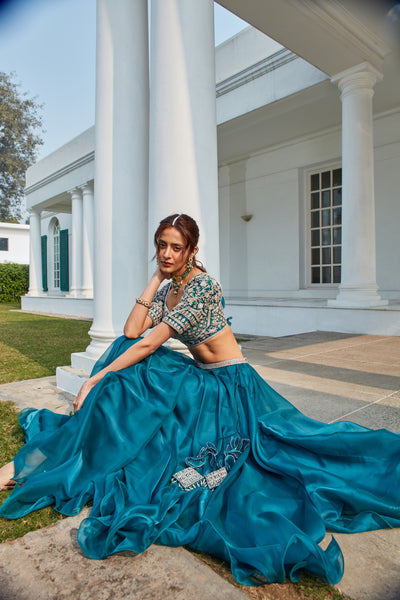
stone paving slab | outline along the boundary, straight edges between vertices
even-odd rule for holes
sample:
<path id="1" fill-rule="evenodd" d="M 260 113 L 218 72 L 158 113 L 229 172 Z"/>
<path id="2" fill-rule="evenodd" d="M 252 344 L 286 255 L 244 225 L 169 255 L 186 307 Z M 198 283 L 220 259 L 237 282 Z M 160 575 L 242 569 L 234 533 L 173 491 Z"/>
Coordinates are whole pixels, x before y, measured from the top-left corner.
<path id="1" fill-rule="evenodd" d="M 40 531 L 32 532 L 17 540 L 0 544 L 0 600 L 96 600 L 186 600 L 192 599 L 213 600 L 244 600 L 247 596 L 220 577 L 202 562 L 183 548 L 175 548 L 153 545 L 144 554 L 122 553 L 101 561 L 88 559 L 80 550 L 76 540 L 76 530 L 84 515 L 63 520 Z"/>
<path id="2" fill-rule="evenodd" d="M 387 397 L 388 395 L 397 391 L 397 386 L 393 389 L 382 388 L 376 380 L 369 381 L 370 385 L 366 385 L 361 379 L 357 382 L 343 380 L 343 372 L 339 374 L 340 378 L 331 372 L 330 369 L 324 367 L 308 372 L 302 372 L 298 370 L 288 361 L 282 361 L 280 368 L 254 365 L 259 374 L 274 387 L 280 384 L 288 385 L 305 390 L 312 390 L 323 395 L 334 395 L 356 402 L 361 401 L 365 403 L 369 403 Z M 400 380 L 396 380 L 397 385 Z"/>
<path id="3" fill-rule="evenodd" d="M 0 385 L 0 401 L 12 401 L 19 410 L 31 407 L 41 409 L 46 408 L 54 412 L 64 414 L 68 414 L 73 408 L 73 396 L 61 390 L 56 387 L 56 376 L 15 382 Z"/>
<path id="4" fill-rule="evenodd" d="M 394 529 L 350 534 L 333 534 L 343 552 L 345 563 L 345 570 L 343 578 L 336 587 L 343 593 L 355 600 L 400 600 L 400 529 Z"/>

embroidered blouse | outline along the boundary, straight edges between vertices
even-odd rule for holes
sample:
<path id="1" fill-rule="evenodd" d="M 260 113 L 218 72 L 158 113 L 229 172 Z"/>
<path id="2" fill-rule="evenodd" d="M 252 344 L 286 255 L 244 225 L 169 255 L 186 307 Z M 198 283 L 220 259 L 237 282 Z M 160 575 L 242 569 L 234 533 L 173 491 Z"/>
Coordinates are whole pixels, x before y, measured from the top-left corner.
<path id="1" fill-rule="evenodd" d="M 222 289 L 220 284 L 207 273 L 198 273 L 184 287 L 181 299 L 175 307 L 170 311 L 165 303 L 171 286 L 171 282 L 158 290 L 152 302 L 152 306 L 148 314 L 152 320 L 154 327 L 161 322 L 167 323 L 177 333 L 173 335 L 189 348 L 196 346 L 208 340 L 228 325 L 222 306 Z"/>

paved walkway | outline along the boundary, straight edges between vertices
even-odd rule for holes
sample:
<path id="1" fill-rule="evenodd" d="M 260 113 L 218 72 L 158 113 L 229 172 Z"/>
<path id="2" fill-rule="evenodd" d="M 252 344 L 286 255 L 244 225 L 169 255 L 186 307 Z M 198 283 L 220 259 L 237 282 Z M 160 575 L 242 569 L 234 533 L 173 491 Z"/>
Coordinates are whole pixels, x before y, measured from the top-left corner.
<path id="1" fill-rule="evenodd" d="M 91 561 L 81 554 L 74 539 L 74 533 L 81 519 L 82 515 L 59 522 L 44 530 L 28 534 L 22 539 L 0 545 L 0 600 L 56 600 L 73 597 L 79 600 L 143 600 L 147 599 L 182 600 L 189 598 L 239 600 L 247 597 L 219 577 L 185 550 L 154 546 L 141 556 L 115 556 L 103 561 Z M 244 354 L 270 384 L 307 415 L 326 422 L 347 419 L 372 428 L 384 427 L 400 432 L 400 338 L 316 332 L 281 338 L 254 338 L 242 343 Z M 337 588 L 355 600 L 400 600 L 400 529 L 348 535 L 336 535 L 345 555 L 345 575 Z M 0 400 L 12 400 L 18 408 L 33 406 L 69 413 L 73 398 L 55 387 L 55 377 L 0 385 Z"/>

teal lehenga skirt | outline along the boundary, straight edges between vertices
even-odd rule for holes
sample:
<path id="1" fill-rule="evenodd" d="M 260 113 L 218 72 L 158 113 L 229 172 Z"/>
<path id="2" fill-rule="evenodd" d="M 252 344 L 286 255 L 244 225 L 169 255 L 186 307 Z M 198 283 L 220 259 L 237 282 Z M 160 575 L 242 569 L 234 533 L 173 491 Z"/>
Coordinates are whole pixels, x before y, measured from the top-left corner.
<path id="1" fill-rule="evenodd" d="M 44 410 L 26 409 L 19 415 L 26 442 L 14 459 L 18 484 L 0 507 L 0 516 L 13 519 L 50 504 L 65 515 L 77 515 L 88 501 L 94 502 L 89 517 L 82 521 L 78 534 L 79 545 L 88 557 L 100 559 L 121 551 L 143 552 L 153 543 L 175 546 L 186 545 L 229 561 L 235 580 L 243 584 L 283 582 L 286 576 L 298 581 L 303 568 L 335 584 L 343 575 L 343 557 L 334 537 L 325 551 L 319 545 L 327 529 L 334 532 L 354 532 L 400 526 L 400 434 L 370 430 L 346 421 L 329 425 L 307 418 L 270 387 L 247 362 L 219 363 L 203 369 L 193 360 L 163 346 L 145 360 L 120 371 L 109 373 L 89 393 L 82 409 L 70 417 Z M 136 342 L 122 336 L 115 341 L 93 368 L 95 373 Z"/>

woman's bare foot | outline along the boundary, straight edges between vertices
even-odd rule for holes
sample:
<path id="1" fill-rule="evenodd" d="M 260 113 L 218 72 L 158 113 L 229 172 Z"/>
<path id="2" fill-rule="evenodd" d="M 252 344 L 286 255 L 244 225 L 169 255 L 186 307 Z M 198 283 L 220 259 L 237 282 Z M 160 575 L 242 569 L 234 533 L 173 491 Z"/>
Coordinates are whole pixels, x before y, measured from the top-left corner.
<path id="1" fill-rule="evenodd" d="M 12 489 L 15 485 L 15 481 L 11 480 L 15 476 L 14 462 L 12 461 L 0 468 L 0 491 L 6 491 Z"/>

